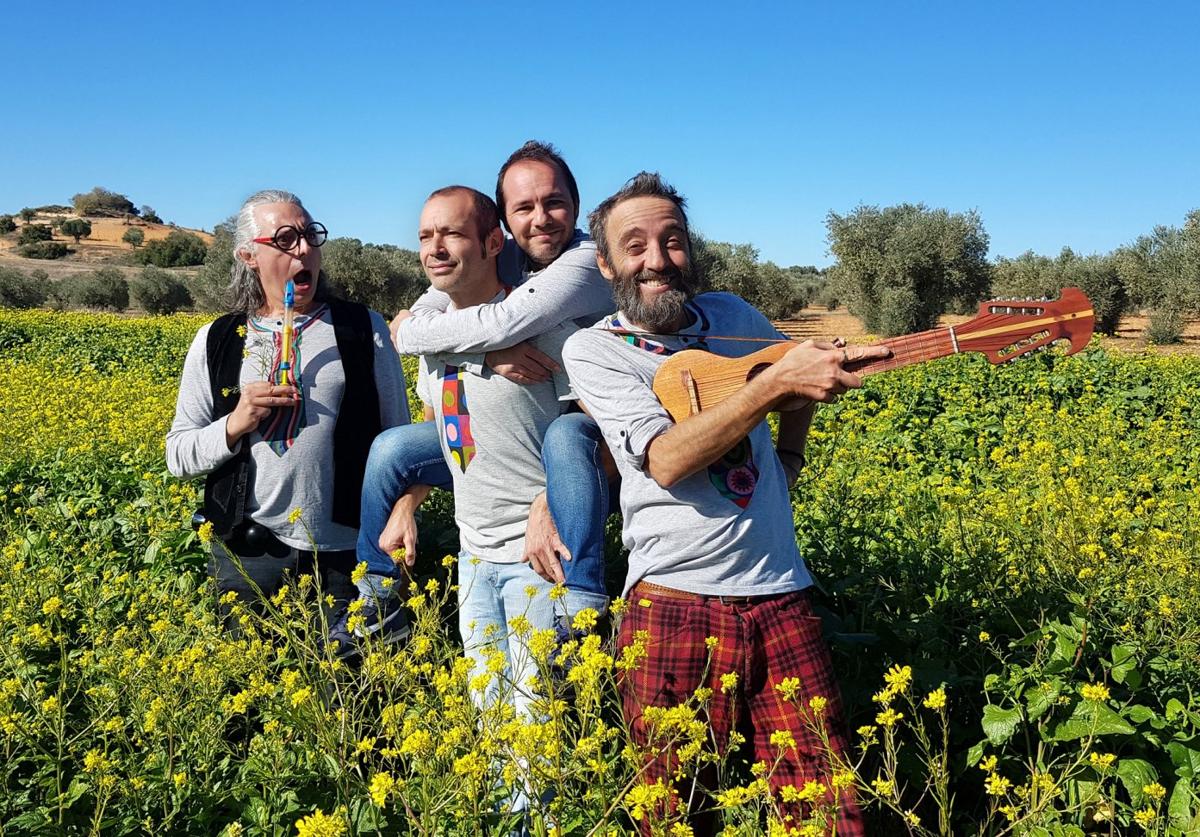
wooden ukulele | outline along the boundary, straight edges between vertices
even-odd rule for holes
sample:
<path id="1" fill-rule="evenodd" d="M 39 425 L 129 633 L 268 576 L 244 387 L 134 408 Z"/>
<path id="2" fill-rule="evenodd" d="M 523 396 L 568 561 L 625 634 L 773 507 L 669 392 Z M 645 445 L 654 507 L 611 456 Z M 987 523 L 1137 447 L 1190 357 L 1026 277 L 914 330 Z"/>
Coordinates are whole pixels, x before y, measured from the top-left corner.
<path id="1" fill-rule="evenodd" d="M 1071 344 L 1066 354 L 1076 353 L 1086 346 L 1092 336 L 1094 316 L 1091 302 L 1078 287 L 1063 288 L 1059 300 L 997 300 L 981 303 L 977 317 L 961 324 L 882 340 L 877 344 L 892 348 L 890 357 L 847 363 L 844 368 L 863 376 L 968 351 L 981 352 L 994 364 L 1004 363 L 1065 339 Z M 762 350 L 737 358 L 725 357 L 702 350 L 685 350 L 672 355 L 659 367 L 653 382 L 653 391 L 676 422 L 723 401 L 793 348 L 798 341 L 779 341 Z M 739 339 L 710 337 L 706 339 Z"/>

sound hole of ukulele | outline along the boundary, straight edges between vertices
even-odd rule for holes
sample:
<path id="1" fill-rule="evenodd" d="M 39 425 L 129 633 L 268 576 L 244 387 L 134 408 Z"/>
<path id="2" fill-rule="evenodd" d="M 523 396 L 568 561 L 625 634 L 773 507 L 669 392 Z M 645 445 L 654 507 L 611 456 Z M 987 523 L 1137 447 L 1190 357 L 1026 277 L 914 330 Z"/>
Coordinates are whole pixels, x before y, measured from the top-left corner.
<path id="1" fill-rule="evenodd" d="M 771 364 L 767 363 L 760 363 L 750 369 L 746 377 L 747 382 L 753 379 L 770 367 Z"/>

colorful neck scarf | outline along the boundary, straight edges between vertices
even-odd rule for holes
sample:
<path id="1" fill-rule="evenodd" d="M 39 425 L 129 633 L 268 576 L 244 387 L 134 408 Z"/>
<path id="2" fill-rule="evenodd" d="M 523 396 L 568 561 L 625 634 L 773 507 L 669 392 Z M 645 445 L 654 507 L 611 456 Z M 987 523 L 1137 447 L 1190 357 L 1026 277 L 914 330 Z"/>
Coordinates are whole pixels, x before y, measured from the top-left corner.
<path id="1" fill-rule="evenodd" d="M 293 406 L 275 408 L 259 427 L 259 431 L 271 449 L 280 457 L 291 448 L 306 425 L 305 392 L 302 375 L 302 345 L 304 332 L 324 314 L 326 307 L 322 305 L 307 315 L 297 315 L 290 350 L 291 373 L 301 397 Z M 259 359 L 263 362 L 263 380 L 276 381 L 282 359 L 282 333 L 274 328 L 280 322 L 266 318 L 251 317 L 248 322 L 252 333 L 256 338 L 257 351 L 262 351 L 266 356 Z M 248 350 L 253 354 L 256 349 L 251 347 L 248 340 Z"/>

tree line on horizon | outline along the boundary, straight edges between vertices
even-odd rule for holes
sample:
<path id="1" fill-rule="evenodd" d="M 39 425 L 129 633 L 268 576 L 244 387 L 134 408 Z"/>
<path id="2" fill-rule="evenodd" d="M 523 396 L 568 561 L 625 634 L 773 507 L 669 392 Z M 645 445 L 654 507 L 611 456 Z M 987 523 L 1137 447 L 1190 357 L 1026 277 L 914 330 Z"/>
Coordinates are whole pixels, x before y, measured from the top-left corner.
<path id="1" fill-rule="evenodd" d="M 1097 332 L 1112 335 L 1124 315 L 1143 310 L 1150 312 L 1149 338 L 1158 344 L 1178 341 L 1188 317 L 1200 315 L 1200 209 L 1189 213 L 1180 227 L 1162 225 L 1107 254 L 1080 255 L 1065 246 L 1055 257 L 1028 251 L 1016 257 L 987 259 L 989 238 L 977 211 L 956 213 L 917 202 L 886 207 L 860 205 L 844 215 L 831 210 L 825 220 L 831 252 L 838 260 L 829 268 L 796 265 L 785 267 L 761 259 L 756 246 L 715 240 L 693 231 L 694 259 L 704 278 L 704 288 L 737 293 L 774 320 L 787 318 L 807 306 L 846 307 L 871 332 L 889 337 L 934 327 L 942 313 L 971 313 L 979 302 L 991 297 L 1055 297 L 1063 286 L 1080 286 L 1095 305 Z M 235 215 L 216 225 L 211 244 L 179 229 L 143 247 L 127 238 L 139 263 L 160 267 L 199 266 L 199 270 L 183 279 L 166 272 L 153 275 L 153 293 L 143 292 L 154 311 L 191 307 L 206 311 L 223 310 L 230 273 Z M 428 285 L 415 250 L 343 237 L 329 239 L 323 250 L 323 269 L 337 293 L 388 314 L 410 305 Z M 98 187 L 73 197 L 75 213 L 81 216 L 159 218 L 149 206 L 138 209 L 123 195 Z M 22 307 L 39 298 L 8 269 L 0 275 L 0 306 Z M 36 210 L 24 209 L 18 241 L 24 246 L 49 245 L 49 227 L 29 233 Z M 59 231 L 78 239 L 90 234 L 90 224 L 83 218 L 61 222 Z M 37 304 L 83 305 L 80 290 L 73 295 L 46 293 Z M 0 216 L 0 234 L 12 234 L 17 228 L 11 216 Z M 119 290 L 112 290 L 110 308 L 122 299 Z M 103 282 L 115 289 L 116 284 L 111 270 Z"/>

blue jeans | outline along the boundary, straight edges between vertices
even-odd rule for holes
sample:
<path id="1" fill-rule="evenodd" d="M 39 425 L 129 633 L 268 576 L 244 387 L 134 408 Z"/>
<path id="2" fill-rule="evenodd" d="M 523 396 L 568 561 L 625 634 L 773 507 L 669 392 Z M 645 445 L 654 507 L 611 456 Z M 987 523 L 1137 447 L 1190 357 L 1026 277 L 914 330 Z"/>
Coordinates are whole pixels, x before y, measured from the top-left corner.
<path id="1" fill-rule="evenodd" d="M 472 696 L 479 707 L 490 707 L 499 698 L 513 705 L 520 717 L 527 720 L 533 716 L 532 707 L 537 697 L 528 687 L 529 678 L 538 675 L 538 667 L 527 643 L 534 632 L 552 628 L 554 623 L 554 607 L 549 595 L 554 586 L 538 575 L 528 563 L 494 563 L 463 553 L 459 557 L 459 628 L 466 656 L 474 661 L 471 678 L 488 671 L 488 650 L 504 653 L 507 665 L 504 671 L 490 679 L 485 690 Z M 530 629 L 524 635 L 517 633 L 510 624 L 518 615 L 528 619 Z"/>
<path id="2" fill-rule="evenodd" d="M 573 557 L 563 563 L 569 614 L 588 606 L 602 611 L 607 602 L 604 574 L 604 527 L 609 511 L 609 488 L 601 460 L 602 440 L 597 424 L 583 413 L 564 414 L 549 425 L 543 442 L 542 457 L 547 479 L 548 504 L 562 541 Z M 369 572 L 396 576 L 395 562 L 377 546 L 395 501 L 411 486 L 422 484 L 450 490 L 452 477 L 444 460 L 436 427 L 432 421 L 390 428 L 379 435 L 372 444 L 363 484 L 360 529 L 357 547 L 359 560 L 367 563 Z"/>
<path id="3" fill-rule="evenodd" d="M 426 485 L 451 490 L 451 476 L 443 456 L 436 428 L 432 422 L 395 426 L 382 432 L 373 441 L 366 464 L 361 499 L 360 526 L 356 549 L 359 562 L 366 561 L 369 572 L 394 577 L 399 575 L 394 560 L 379 547 L 379 541 L 396 501 L 413 485 Z"/>
<path id="4" fill-rule="evenodd" d="M 573 558 L 562 563 L 567 592 L 566 607 L 570 615 L 588 606 L 603 612 L 607 606 L 604 565 L 605 523 L 610 512 L 609 483 L 602 463 L 603 439 L 597 423 L 584 413 L 568 413 L 550 423 L 543 440 L 542 459 L 547 479 L 547 502 L 560 538 Z"/>
<path id="5" fill-rule="evenodd" d="M 472 701 L 484 712 L 493 711 L 498 700 L 513 706 L 521 721 L 544 720 L 543 713 L 537 711 L 536 702 L 545 698 L 530 687 L 530 680 L 548 672 L 541 671 L 528 643 L 535 632 L 554 628 L 555 606 L 549 595 L 554 586 L 538 575 L 528 563 L 493 563 L 464 553 L 459 556 L 458 579 L 459 628 L 466 657 L 473 661 L 469 680 L 489 672 L 489 657 L 500 653 L 505 661 L 503 669 L 489 676 L 481 691 L 471 690 Z M 528 812 L 530 806 L 531 788 L 522 780 L 513 787 L 504 813 Z M 519 632 L 510 624 L 519 615 L 529 621 Z M 519 825 L 511 834 L 524 835 L 530 832 Z M 529 764 L 520 763 L 521 772 L 528 772 Z"/>

